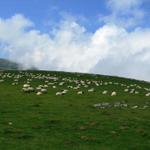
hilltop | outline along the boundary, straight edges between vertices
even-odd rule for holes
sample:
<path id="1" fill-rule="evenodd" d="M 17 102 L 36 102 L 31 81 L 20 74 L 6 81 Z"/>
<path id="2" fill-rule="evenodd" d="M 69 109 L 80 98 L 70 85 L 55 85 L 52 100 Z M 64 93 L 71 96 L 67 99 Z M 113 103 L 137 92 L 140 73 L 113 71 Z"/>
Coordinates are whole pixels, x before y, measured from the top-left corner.
<path id="1" fill-rule="evenodd" d="M 24 70 L 26 69 L 23 69 L 23 65 L 19 63 L 17 63 L 13 61 L 7 59 L 1 58 L 0 59 L 0 70 Z M 37 70 L 39 70 L 35 67 L 31 67 L 26 70 Z"/>
<path id="2" fill-rule="evenodd" d="M 1 58 L 0 59 L 0 70 L 18 70 L 20 67 L 20 65 L 7 59 Z"/>

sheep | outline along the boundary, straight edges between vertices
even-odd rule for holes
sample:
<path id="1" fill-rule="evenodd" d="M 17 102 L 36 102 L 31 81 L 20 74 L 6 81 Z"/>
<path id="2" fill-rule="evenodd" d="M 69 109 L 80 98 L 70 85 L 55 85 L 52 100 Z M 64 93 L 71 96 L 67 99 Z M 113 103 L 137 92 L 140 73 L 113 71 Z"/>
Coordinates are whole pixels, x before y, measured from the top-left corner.
<path id="1" fill-rule="evenodd" d="M 4 82 L 4 80 L 0 80 L 0 83 Z"/>
<path id="2" fill-rule="evenodd" d="M 69 85 L 67 87 L 72 89 L 74 87 Z"/>
<path id="3" fill-rule="evenodd" d="M 64 82 L 60 82 L 59 84 L 60 86 L 64 85 Z"/>
<path id="4" fill-rule="evenodd" d="M 27 93 L 34 92 L 34 88 L 33 87 L 29 87 L 25 88 L 23 86 L 22 91 Z"/>
<path id="5" fill-rule="evenodd" d="M 94 88 L 92 88 L 87 91 L 89 92 L 94 92 Z"/>
<path id="6" fill-rule="evenodd" d="M 93 107 L 101 107 L 101 103 L 97 103 L 99 104 L 94 104 Z"/>
<path id="7" fill-rule="evenodd" d="M 43 94 L 42 93 L 42 91 L 41 93 L 40 91 L 35 94 L 38 95 L 38 96 Z"/>
<path id="8" fill-rule="evenodd" d="M 76 90 L 80 88 L 79 86 L 75 87 L 72 89 Z"/>
<path id="9" fill-rule="evenodd" d="M 150 93 L 148 93 L 144 95 L 148 97 L 149 95 L 150 97 Z"/>
<path id="10" fill-rule="evenodd" d="M 62 91 L 62 94 L 66 94 L 68 91 L 69 90 L 65 89 Z"/>
<path id="11" fill-rule="evenodd" d="M 88 88 L 88 85 L 84 85 L 85 88 Z"/>
<path id="12" fill-rule="evenodd" d="M 114 107 L 120 107 L 121 105 L 121 103 L 120 102 L 116 102 L 115 104 L 114 102 Z"/>
<path id="13" fill-rule="evenodd" d="M 77 94 L 79 95 L 83 94 L 83 91 L 78 91 Z"/>
<path id="14" fill-rule="evenodd" d="M 142 109 L 145 109 L 149 107 L 148 105 L 144 105 Z"/>
<path id="15" fill-rule="evenodd" d="M 105 108 L 110 108 L 111 107 L 110 103 L 106 102 L 101 103 L 95 104 L 93 106 L 97 108 L 97 107 L 100 108 L 104 109 Z"/>
<path id="16" fill-rule="evenodd" d="M 24 83 L 23 88 L 27 88 L 31 86 L 29 84 L 25 84 Z"/>
<path id="17" fill-rule="evenodd" d="M 12 122 L 8 122 L 8 125 L 12 125 L 13 123 Z"/>
<path id="18" fill-rule="evenodd" d="M 130 90 L 128 89 L 124 89 L 124 92 L 128 92 Z"/>
<path id="19" fill-rule="evenodd" d="M 25 92 L 29 92 L 29 89 L 27 88 L 22 88 L 22 91 Z"/>
<path id="20" fill-rule="evenodd" d="M 111 94 L 111 96 L 116 96 L 117 94 L 114 90 Z"/>
<path id="21" fill-rule="evenodd" d="M 36 88 L 36 91 L 41 91 L 42 88 L 39 86 Z"/>
<path id="22" fill-rule="evenodd" d="M 139 92 L 137 91 L 135 91 L 135 94 L 139 94 Z"/>
<path id="23" fill-rule="evenodd" d="M 132 93 L 130 94 L 134 93 L 135 89 L 131 89 L 130 93 Z"/>
<path id="24" fill-rule="evenodd" d="M 99 86 L 99 83 L 95 83 L 96 86 Z"/>
<path id="25" fill-rule="evenodd" d="M 136 105 L 131 107 L 133 109 L 135 109 L 139 107 Z"/>
<path id="26" fill-rule="evenodd" d="M 104 85 L 108 85 L 107 81 L 106 83 L 105 81 Z"/>
<path id="27" fill-rule="evenodd" d="M 42 94 L 43 93 L 47 93 L 47 89 L 41 89 Z"/>
<path id="28" fill-rule="evenodd" d="M 56 92 L 56 96 L 63 95 L 63 93 L 61 92 Z"/>
<path id="29" fill-rule="evenodd" d="M 117 107 L 121 108 L 122 107 L 128 107 L 128 104 L 127 104 L 123 102 L 118 102 L 114 103 L 114 105 L 115 109 Z"/>
<path id="30" fill-rule="evenodd" d="M 28 89 L 30 92 L 34 92 L 34 88 L 32 87 L 28 87 Z"/>
<path id="31" fill-rule="evenodd" d="M 11 84 L 13 85 L 18 85 L 18 82 L 14 82 L 14 83 Z"/>
<path id="32" fill-rule="evenodd" d="M 105 90 L 105 91 L 102 92 L 102 94 L 107 94 L 109 92 Z"/>
<path id="33" fill-rule="evenodd" d="M 47 88 L 48 88 L 48 85 L 45 84 L 44 87 Z"/>

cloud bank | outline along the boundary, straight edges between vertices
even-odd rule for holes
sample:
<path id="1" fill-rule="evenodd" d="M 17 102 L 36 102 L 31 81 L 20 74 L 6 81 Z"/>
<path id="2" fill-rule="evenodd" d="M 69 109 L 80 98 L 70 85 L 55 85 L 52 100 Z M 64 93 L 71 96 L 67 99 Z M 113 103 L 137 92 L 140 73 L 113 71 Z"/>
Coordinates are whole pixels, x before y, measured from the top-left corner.
<path id="1" fill-rule="evenodd" d="M 93 33 L 87 31 L 85 27 L 81 25 L 76 21 L 72 19 L 67 18 L 59 23 L 59 26 L 50 30 L 50 33 L 42 33 L 36 29 L 33 22 L 21 14 L 17 14 L 9 18 L 5 19 L 1 18 L 0 21 L 0 53 L 4 53 L 8 55 L 9 59 L 16 61 L 23 64 L 24 68 L 35 67 L 46 70 L 56 70 L 84 72 L 88 72 L 122 76 L 140 79 L 145 80 L 150 80 L 150 66 L 150 28 L 145 28 L 135 27 L 133 31 L 128 31 L 124 25 L 116 24 L 115 21 L 107 21 L 104 25 L 100 27 Z M 115 13 L 110 15 L 118 14 L 120 11 L 120 6 L 128 11 L 126 12 L 129 13 L 133 7 L 137 11 L 139 10 L 140 0 L 130 0 L 128 1 L 122 0 L 123 7 L 117 0 L 109 0 L 108 6 L 110 7 L 113 12 Z M 136 24 L 137 19 L 135 20 L 132 21 Z M 124 21 L 119 20 L 124 24 Z"/>

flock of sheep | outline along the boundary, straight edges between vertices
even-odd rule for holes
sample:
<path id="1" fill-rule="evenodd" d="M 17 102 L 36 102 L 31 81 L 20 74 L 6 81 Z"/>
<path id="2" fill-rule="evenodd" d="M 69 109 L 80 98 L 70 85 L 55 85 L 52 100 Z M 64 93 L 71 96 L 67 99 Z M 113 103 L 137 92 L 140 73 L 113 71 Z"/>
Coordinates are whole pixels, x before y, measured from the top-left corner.
<path id="1" fill-rule="evenodd" d="M 146 109 L 150 107 L 150 103 L 149 102 L 143 103 L 145 104 L 138 106 L 140 105 L 130 105 L 124 102 L 116 102 L 112 103 L 106 102 L 101 102 L 103 103 L 94 104 L 93 107 L 102 109 L 111 108 L 120 108 L 120 109 L 124 108 L 137 109 L 137 108 L 142 109 Z"/>
<path id="2" fill-rule="evenodd" d="M 21 71 L 17 73 L 13 73 L 1 72 L 0 75 L 0 83 L 8 80 L 12 86 L 18 85 L 22 87 L 21 91 L 25 93 L 34 93 L 38 96 L 44 94 L 49 93 L 50 88 L 56 89 L 56 91 L 55 95 L 57 96 L 61 96 L 73 91 L 78 95 L 82 95 L 91 93 L 98 92 L 103 95 L 112 96 L 116 96 L 120 93 L 119 92 L 118 90 L 108 90 L 107 86 L 111 86 L 118 87 L 115 89 L 123 90 L 122 92 L 126 94 L 143 94 L 147 97 L 149 97 L 150 95 L 150 88 L 145 87 L 135 84 L 129 84 L 117 82 L 101 80 L 99 80 L 96 76 L 90 79 L 83 78 L 79 77 L 82 75 L 78 74 L 73 75 L 75 76 L 70 76 L 64 77 L 59 74 L 43 73 L 34 73 Z M 95 104 L 94 107 L 105 108 L 111 107 L 113 106 L 107 103 L 101 103 L 99 104 Z M 127 107 L 128 105 L 124 103 L 118 103 L 113 105 L 115 107 Z M 103 90 L 99 90 L 100 87 Z M 146 108 L 146 107 L 147 106 L 143 107 Z"/>

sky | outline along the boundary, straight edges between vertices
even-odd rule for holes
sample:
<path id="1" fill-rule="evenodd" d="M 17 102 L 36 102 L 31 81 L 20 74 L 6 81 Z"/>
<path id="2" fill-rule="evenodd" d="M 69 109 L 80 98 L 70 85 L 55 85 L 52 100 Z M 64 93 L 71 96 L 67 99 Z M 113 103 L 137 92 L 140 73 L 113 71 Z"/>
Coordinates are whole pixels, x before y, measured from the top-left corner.
<path id="1" fill-rule="evenodd" d="M 150 0 L 20 0 L 0 0 L 0 58 L 7 58 L 13 61 L 23 64 L 23 68 L 26 69 L 30 67 L 35 67 L 44 70 L 53 70 L 77 72 L 96 73 L 110 75 L 120 76 L 150 81 L 150 16 L 149 18 L 150 10 Z"/>

